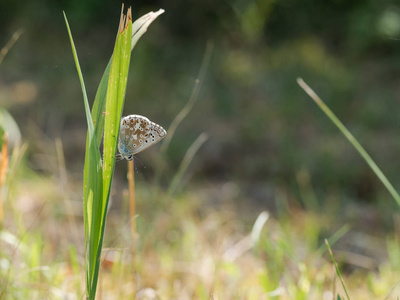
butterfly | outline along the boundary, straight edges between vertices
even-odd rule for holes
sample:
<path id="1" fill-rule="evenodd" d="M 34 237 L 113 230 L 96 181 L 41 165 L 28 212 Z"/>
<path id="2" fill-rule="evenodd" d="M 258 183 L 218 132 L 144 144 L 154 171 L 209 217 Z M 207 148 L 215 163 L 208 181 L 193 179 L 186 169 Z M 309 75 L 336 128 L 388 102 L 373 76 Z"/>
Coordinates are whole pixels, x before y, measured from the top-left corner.
<path id="1" fill-rule="evenodd" d="M 160 141 L 165 137 L 167 133 L 165 129 L 161 126 L 140 115 L 128 115 L 121 119 L 119 135 L 118 146 L 119 154 L 115 155 L 117 161 L 125 159 L 128 160 L 132 160 L 134 155 L 146 149 Z"/>

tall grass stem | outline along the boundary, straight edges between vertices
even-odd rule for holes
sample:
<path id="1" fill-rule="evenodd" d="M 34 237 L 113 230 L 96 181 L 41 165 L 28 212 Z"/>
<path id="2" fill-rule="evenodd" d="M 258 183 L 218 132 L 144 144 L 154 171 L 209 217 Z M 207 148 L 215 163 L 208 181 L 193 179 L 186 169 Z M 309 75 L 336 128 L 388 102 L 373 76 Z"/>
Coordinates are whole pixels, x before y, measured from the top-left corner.
<path id="1" fill-rule="evenodd" d="M 169 189 L 167 193 L 172 194 L 176 192 L 182 179 L 185 172 L 193 159 L 194 155 L 198 152 L 199 148 L 206 142 L 208 138 L 208 134 L 204 133 L 202 133 L 194 142 L 187 151 L 181 163 L 177 173 L 176 174 L 173 179 Z"/>
<path id="2" fill-rule="evenodd" d="M 208 42 L 206 48 L 202 63 L 197 77 L 195 83 L 192 93 L 187 103 L 182 109 L 176 116 L 167 130 L 168 134 L 165 139 L 161 147 L 161 154 L 164 154 L 167 150 L 172 138 L 174 135 L 176 130 L 181 123 L 186 117 L 192 109 L 197 100 L 206 74 L 214 47 L 213 43 Z"/>
<path id="3" fill-rule="evenodd" d="M 0 65 L 7 54 L 9 51 L 20 37 L 22 35 L 23 31 L 24 30 L 20 29 L 15 32 L 7 43 L 0 51 Z"/>
<path id="4" fill-rule="evenodd" d="M 132 161 L 128 161 L 128 172 L 127 176 L 129 187 L 129 206 L 130 222 L 130 226 L 132 241 L 131 254 L 132 252 L 132 260 L 134 260 L 135 249 L 136 245 L 136 222 L 135 217 L 136 213 L 135 206 L 135 198 L 134 165 L 134 160 L 130 160 Z"/>
<path id="5" fill-rule="evenodd" d="M 159 159 L 157 165 L 155 175 L 155 186 L 159 185 L 158 184 L 164 168 L 164 161 L 166 152 L 175 133 L 177 129 L 182 122 L 190 112 L 194 106 L 198 99 L 199 94 L 210 62 L 214 47 L 213 43 L 209 41 L 206 46 L 205 52 L 202 61 L 199 72 L 196 79 L 190 96 L 188 101 L 179 113 L 175 117 L 167 130 L 168 133 L 162 144 L 160 151 Z"/>
<path id="6" fill-rule="evenodd" d="M 74 210 L 72 205 L 71 200 L 68 194 L 68 179 L 65 161 L 65 157 L 62 142 L 60 138 L 56 138 L 55 142 L 57 158 L 58 162 L 59 169 L 60 183 L 63 194 L 64 205 L 66 210 L 67 215 L 70 228 L 77 245 L 78 245 L 79 234 L 78 227 L 77 223 L 76 223 Z"/>
<path id="7" fill-rule="evenodd" d="M 339 129 L 364 159 L 376 175 L 387 189 L 399 206 L 400 206 L 400 196 L 386 177 L 370 156 L 366 151 L 350 132 L 336 116 L 314 91 L 300 78 L 298 78 L 297 81 L 300 86 L 315 102 L 319 107 Z"/>

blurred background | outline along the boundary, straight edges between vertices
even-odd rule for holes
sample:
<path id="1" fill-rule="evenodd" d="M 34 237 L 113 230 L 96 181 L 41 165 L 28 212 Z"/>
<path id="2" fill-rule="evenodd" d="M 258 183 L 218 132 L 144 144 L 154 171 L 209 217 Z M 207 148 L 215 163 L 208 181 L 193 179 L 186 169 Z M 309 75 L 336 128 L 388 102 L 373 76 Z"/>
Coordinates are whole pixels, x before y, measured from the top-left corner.
<path id="1" fill-rule="evenodd" d="M 155 229 L 155 236 L 146 237 L 156 244 L 163 237 L 165 250 L 178 240 L 176 232 L 164 233 L 166 220 L 178 229 L 179 214 L 210 230 L 218 230 L 233 220 L 239 222 L 224 233 L 248 232 L 258 214 L 264 210 L 274 213 L 295 208 L 285 220 L 295 220 L 304 225 L 291 224 L 293 233 L 315 233 L 314 247 L 344 224 L 349 223 L 353 231 L 344 238 L 343 248 L 382 260 L 387 259 L 380 247 L 385 244 L 384 234 L 395 232 L 400 222 L 393 212 L 397 209 L 395 202 L 368 166 L 338 130 L 295 82 L 298 77 L 303 78 L 330 107 L 372 156 L 396 188 L 400 188 L 399 132 L 400 30 L 400 5 L 397 1 L 287 0 L 178 1 L 125 1 L 125 7 L 132 6 L 134 19 L 162 7 L 166 11 L 150 26 L 133 51 L 125 103 L 124 114 L 140 114 L 168 129 L 169 125 L 190 98 L 208 45 L 212 45 L 211 59 L 196 103 L 175 133 L 165 155 L 160 158 L 160 144 L 140 154 L 136 163 L 140 213 L 144 220 L 153 220 L 147 227 L 139 222 L 139 231 L 143 236 Z M 63 215 L 59 200 L 66 197 L 74 203 L 76 216 L 80 217 L 85 143 L 87 129 L 82 95 L 62 12 L 67 15 L 78 53 L 90 102 L 92 103 L 100 80 L 112 53 L 121 10 L 121 1 L 18 1 L 0 0 L 0 49 L 21 29 L 22 34 L 0 65 L 0 107 L 14 118 L 17 125 L 9 128 L 11 144 L 19 138 L 28 145 L 18 180 L 19 207 L 30 211 L 33 202 L 54 201 L 49 214 Z M 174 199 L 160 203 L 151 186 L 165 190 L 169 188 L 187 150 L 202 132 L 210 137 L 198 150 L 178 186 Z M 127 192 L 126 163 L 120 162 L 115 169 L 113 203 L 114 209 L 127 208 L 122 201 Z M 304 215 L 304 208 L 308 211 L 316 210 L 318 216 L 329 215 L 329 219 L 314 219 Z M 58 229 L 47 225 L 51 239 L 56 242 Z M 213 210 L 217 211 L 219 222 L 203 224 L 203 220 L 214 217 Z M 185 214 L 186 201 L 195 207 L 193 214 Z M 379 240 L 366 239 L 358 232 L 367 232 Z M 66 173 L 62 172 L 60 157 L 65 157 Z M 120 209 L 108 220 L 117 223 Z M 356 264 L 371 271 L 379 264 L 374 262 L 372 267 Z M 398 239 L 390 245 L 396 249 L 398 255 Z M 286 263 L 271 270 L 286 269 Z M 398 258 L 391 265 L 400 268 Z M 162 160 L 163 172 L 156 170 Z"/>
<path id="2" fill-rule="evenodd" d="M 315 90 L 366 148 L 393 183 L 400 181 L 398 152 L 400 148 L 400 120 L 395 112 L 400 108 L 398 95 L 399 65 L 400 5 L 393 1 L 289 1 L 239 1 L 139 1 L 124 4 L 133 6 L 134 19 L 148 12 L 162 8 L 167 11 L 153 23 L 133 52 L 124 114 L 142 114 L 166 128 L 189 99 L 208 41 L 215 47 L 197 104 L 176 134 L 166 155 L 168 172 L 175 172 L 185 152 L 200 133 L 205 132 L 211 137 L 199 151 L 189 169 L 187 181 L 192 186 L 216 185 L 232 182 L 256 205 L 271 205 L 276 189 L 286 189 L 295 195 L 299 193 L 299 178 L 309 176 L 318 201 L 331 197 L 340 203 L 354 202 L 391 206 L 394 202 L 369 168 L 339 132 L 296 84 L 296 78 L 301 77 Z M 84 75 L 89 97 L 93 101 L 99 81 L 112 52 L 121 5 L 119 1 L 55 1 L 16 2 L 2 0 L 0 4 L 0 44 L 4 45 L 18 29 L 23 29 L 23 34 L 3 62 L 0 71 L 0 105 L 11 113 L 21 130 L 23 140 L 29 143 L 27 162 L 35 171 L 47 173 L 51 164 L 51 153 L 55 138 L 61 138 L 69 171 L 78 177 L 82 175 L 86 125 L 81 91 L 62 14 L 63 9 L 68 16 Z M 152 149 L 138 156 L 146 167 L 146 176 L 150 176 L 159 149 Z M 123 181 L 125 164 L 115 170 Z"/>

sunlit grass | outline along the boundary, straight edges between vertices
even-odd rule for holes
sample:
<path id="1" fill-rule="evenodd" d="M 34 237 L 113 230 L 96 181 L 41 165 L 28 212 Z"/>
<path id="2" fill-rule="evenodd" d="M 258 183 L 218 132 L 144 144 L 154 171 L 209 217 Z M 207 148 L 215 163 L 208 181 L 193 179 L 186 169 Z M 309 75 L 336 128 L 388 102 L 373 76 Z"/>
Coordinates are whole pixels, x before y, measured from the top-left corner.
<path id="1" fill-rule="evenodd" d="M 326 251 L 322 254 L 319 249 L 323 244 L 324 232 L 335 226 L 334 216 L 306 212 L 297 208 L 282 212 L 276 216 L 270 216 L 260 224 L 258 239 L 252 240 L 253 228 L 257 215 L 244 215 L 228 202 L 223 206 L 213 206 L 207 194 L 192 192 L 180 193 L 177 198 L 170 198 L 166 192 L 158 194 L 162 199 L 151 199 L 151 186 L 139 179 L 136 192 L 139 199 L 137 224 L 138 236 L 135 260 L 132 260 L 129 246 L 131 242 L 128 211 L 118 205 L 109 212 L 105 248 L 102 255 L 102 270 L 97 292 L 105 299 L 120 299 L 133 297 L 133 295 L 154 294 L 161 298 L 198 299 L 211 299 L 211 293 L 217 299 L 267 299 L 275 294 L 281 299 L 322 299 L 322 295 L 345 294 L 336 278 L 336 272 Z M 18 208 L 23 214 L 27 230 L 18 234 L 13 233 L 15 226 L 9 226 L 12 216 L 6 216 L 7 230 L 0 235 L 2 265 L 1 277 L 8 280 L 7 299 L 24 299 L 24 297 L 60 299 L 68 295 L 74 299 L 80 299 L 85 294 L 83 253 L 81 245 L 76 243 L 69 232 L 69 217 L 63 214 L 62 201 L 63 194 L 58 190 L 54 179 L 34 176 L 26 178 L 20 174 L 16 196 Z M 387 237 L 393 261 L 380 265 L 377 271 L 360 269 L 353 273 L 341 273 L 351 294 L 352 299 L 385 297 L 397 283 L 395 274 L 399 269 L 396 259 L 395 239 Z M 79 188 L 79 182 L 69 182 L 69 191 Z M 127 188 L 115 194 L 115 197 L 127 197 Z M 21 186 L 29 186 L 30 194 L 22 193 Z M 162 205 L 157 206 L 158 201 L 169 203 L 167 208 Z M 80 232 L 78 240 L 84 241 L 84 233 Z M 83 226 L 82 220 L 77 214 L 78 225 Z M 9 269 L 5 268 L 4 260 L 9 262 Z M 391 295 L 398 295 L 396 288 Z M 32 206 L 27 210 L 26 203 Z"/>
<path id="2" fill-rule="evenodd" d="M 365 161 L 389 192 L 397 204 L 400 206 L 400 196 L 396 190 L 372 158 L 358 141 L 340 120 L 316 93 L 300 78 L 298 77 L 297 82 L 300 86 L 314 101 L 322 111 L 347 139 Z M 388 249 L 389 257 L 391 257 L 392 266 L 398 265 L 398 256 L 400 253 L 398 243 L 397 241 L 388 240 Z M 333 253 L 327 240 L 325 240 L 327 246 L 336 270 L 336 271 L 348 300 L 350 300 L 350 298 L 342 278 L 340 270 L 335 260 Z M 398 284 L 396 283 L 385 299 L 388 298 Z M 357 260 L 357 254 L 352 258 Z M 338 295 L 338 299 L 342 298 Z"/>
<path id="3" fill-rule="evenodd" d="M 111 191 L 111 185 L 114 173 L 120 122 L 124 105 L 127 81 L 130 64 L 131 51 L 139 38 L 145 32 L 147 27 L 162 11 L 147 14 L 132 24 L 132 17 L 131 8 L 129 8 L 126 15 L 123 15 L 123 5 L 113 54 L 101 80 L 91 111 L 83 77 L 67 17 L 64 12 L 65 20 L 70 40 L 84 100 L 84 108 L 88 127 L 86 143 L 83 185 L 83 213 L 85 237 L 85 246 L 86 295 L 88 299 L 95 299 L 99 277 L 102 250 Z M 103 150 L 100 154 L 100 144 L 103 136 Z"/>

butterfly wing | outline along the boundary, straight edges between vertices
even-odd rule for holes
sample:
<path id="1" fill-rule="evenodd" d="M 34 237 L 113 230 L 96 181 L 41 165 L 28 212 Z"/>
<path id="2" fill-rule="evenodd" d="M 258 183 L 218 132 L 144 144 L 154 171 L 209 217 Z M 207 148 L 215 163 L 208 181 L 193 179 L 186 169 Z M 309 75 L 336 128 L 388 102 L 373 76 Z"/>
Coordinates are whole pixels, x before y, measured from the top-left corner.
<path id="1" fill-rule="evenodd" d="M 167 133 L 165 129 L 159 125 L 153 122 L 150 122 L 150 132 L 149 136 L 148 141 L 150 145 L 149 146 L 153 145 L 158 142 L 162 140 L 166 135 Z"/>
<path id="2" fill-rule="evenodd" d="M 130 115 L 125 117 L 121 121 L 118 148 L 122 156 L 128 159 L 128 156 L 136 154 L 144 150 L 158 142 L 166 136 L 166 131 L 159 125 L 152 122 L 147 118 L 139 115 Z"/>

